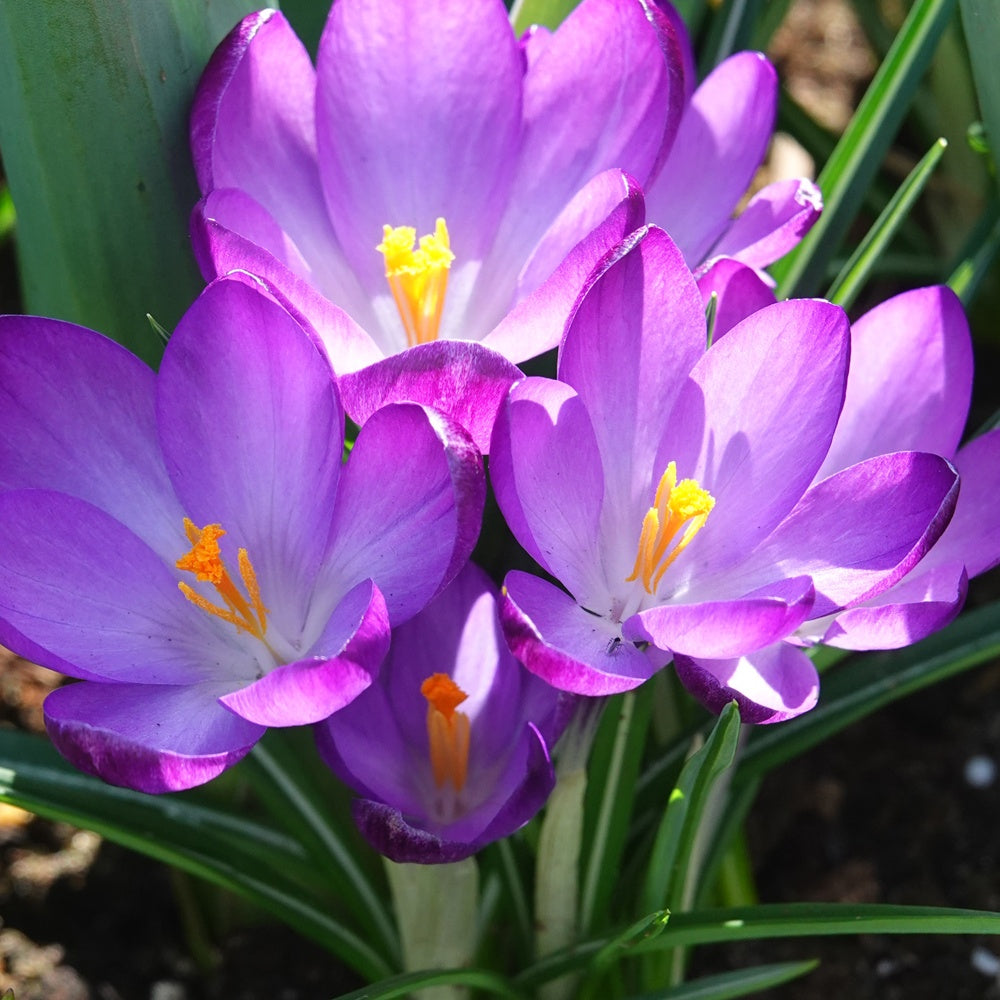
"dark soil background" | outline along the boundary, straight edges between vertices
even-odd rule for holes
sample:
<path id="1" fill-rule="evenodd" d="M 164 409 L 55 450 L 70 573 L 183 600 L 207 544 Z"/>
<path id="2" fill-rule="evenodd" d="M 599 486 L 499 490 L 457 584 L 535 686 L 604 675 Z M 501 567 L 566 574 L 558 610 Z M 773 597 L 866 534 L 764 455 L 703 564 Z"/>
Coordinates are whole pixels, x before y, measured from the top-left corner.
<path id="1" fill-rule="evenodd" d="M 991 664 L 885 709 L 769 776 L 751 816 L 747 835 L 762 901 L 888 902 L 1000 910 L 1000 781 L 994 776 L 1000 759 L 1000 664 Z M 196 882 L 90 834 L 0 804 L 0 995 L 9 987 L 22 1000 L 323 1000 L 355 986 L 332 957 L 282 927 L 263 923 L 236 903 L 209 933 L 210 948 L 188 935 L 187 904 L 202 891 Z M 1000 939 L 864 936 L 704 948 L 695 955 L 694 970 L 703 973 L 773 961 L 816 957 L 822 964 L 811 976 L 762 996 L 798 1000 L 853 997 L 859 1000 L 957 1000 L 1000 997 Z M 770 51 L 795 98 L 834 132 L 842 129 L 877 62 L 844 0 L 797 0 Z M 0 652 L 0 725 L 41 732 L 41 702 L 60 676 Z M 999 369 L 994 347 L 983 345 L 976 411 L 984 419 L 1000 407 L 1000 388 L 983 384 L 982 374 Z M 788 174 L 808 169 L 794 143 L 778 142 L 773 169 Z M 10 245 L 0 248 L 2 308 L 10 310 L 13 260 Z M 974 585 L 971 602 L 1000 597 L 1000 576 L 996 571 Z"/>

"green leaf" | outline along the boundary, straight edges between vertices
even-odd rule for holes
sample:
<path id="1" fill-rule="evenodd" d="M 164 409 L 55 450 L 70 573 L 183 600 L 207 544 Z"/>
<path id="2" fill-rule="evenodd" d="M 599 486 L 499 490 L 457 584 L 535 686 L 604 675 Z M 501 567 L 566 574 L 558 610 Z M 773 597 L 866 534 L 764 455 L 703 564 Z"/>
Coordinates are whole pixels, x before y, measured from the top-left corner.
<path id="1" fill-rule="evenodd" d="M 773 266 L 772 271 L 779 284 L 778 297 L 811 294 L 820 286 L 825 271 L 856 213 L 894 137 L 953 12 L 956 0 L 916 0 L 901 29 L 853 117 L 818 179 L 825 205 L 823 214 L 797 248 Z"/>
<path id="2" fill-rule="evenodd" d="M 733 1000 L 771 987 L 778 986 L 807 974 L 817 967 L 819 961 L 805 961 L 769 964 L 703 977 L 663 991 L 643 994 L 630 1000 Z"/>
<path id="3" fill-rule="evenodd" d="M 331 902 L 309 890 L 316 879 L 300 845 L 272 828 L 199 801 L 197 793 L 181 793 L 153 796 L 109 785 L 73 769 L 45 740 L 18 732 L 0 731 L 0 799 L 40 815 L 90 829 L 113 841 L 243 895 L 325 947 L 367 978 L 378 978 L 392 971 L 387 962 L 364 940 L 330 916 Z"/>
<path id="4" fill-rule="evenodd" d="M 743 908 L 701 910 L 673 915 L 668 926 L 662 934 L 635 947 L 636 952 L 654 951 L 678 946 L 747 940 L 854 934 L 1000 934 L 1000 913 L 948 908 L 883 904 L 852 904 L 794 903 L 761 905 Z"/>
<path id="5" fill-rule="evenodd" d="M 666 906 L 681 907 L 697 838 L 714 785 L 732 763 L 740 731 L 740 716 L 735 702 L 731 702 L 723 711 L 704 746 L 688 759 L 672 792 L 654 842 L 640 904 L 642 911 L 654 911 Z"/>
<path id="6" fill-rule="evenodd" d="M 335 998 L 335 1000 L 391 1000 L 398 997 L 405 997 L 418 989 L 444 985 L 463 986 L 518 1000 L 523 997 L 508 981 L 493 973 L 484 970 L 465 969 L 461 970 L 420 971 L 402 974 Z"/>
<path id="7" fill-rule="evenodd" d="M 638 944 L 656 937 L 663 932 L 669 921 L 670 913 L 666 909 L 642 918 L 606 944 L 602 946 L 593 959 L 592 964 L 595 970 L 604 969 L 618 961 Z"/>
<path id="8" fill-rule="evenodd" d="M 580 0 L 514 0 L 509 14 L 516 34 L 520 35 L 532 25 L 538 24 L 555 30 L 575 8 Z"/>
<path id="9" fill-rule="evenodd" d="M 0 146 L 18 218 L 18 251 L 25 311 L 66 319 L 96 328 L 155 363 L 162 349 L 144 318 L 150 312 L 170 329 L 203 286 L 191 252 L 186 223 L 198 196 L 188 145 L 187 124 L 195 84 L 215 46 L 242 16 L 258 8 L 257 0 L 176 0 L 69 3 L 61 0 L 0 3 Z"/>
<path id="10" fill-rule="evenodd" d="M 987 138 L 995 166 L 1000 158 L 1000 83 L 1000 20 L 997 16 L 996 0 L 960 0 L 961 17 L 980 109 L 983 116 Z M 1000 177 L 994 169 L 994 180 L 1000 182 Z"/>
<path id="11" fill-rule="evenodd" d="M 856 657 L 825 674 L 819 704 L 812 711 L 777 726 L 756 728 L 751 734 L 734 778 L 736 784 L 757 779 L 785 761 L 795 757 L 859 719 L 898 699 L 997 656 L 1000 652 L 1000 602 L 965 613 L 946 628 L 919 643 L 898 651 Z"/>
<path id="12" fill-rule="evenodd" d="M 887 247 L 901 224 L 905 220 L 941 158 L 947 146 L 946 140 L 942 138 L 937 140 L 900 186 L 844 266 L 827 293 L 826 298 L 848 310 L 866 282 L 875 264 Z"/>
<path id="13" fill-rule="evenodd" d="M 1000 200 L 994 199 L 987 207 L 966 244 L 962 249 L 947 284 L 960 298 L 964 306 L 968 307 L 974 298 L 983 279 L 989 272 L 1000 249 Z"/>

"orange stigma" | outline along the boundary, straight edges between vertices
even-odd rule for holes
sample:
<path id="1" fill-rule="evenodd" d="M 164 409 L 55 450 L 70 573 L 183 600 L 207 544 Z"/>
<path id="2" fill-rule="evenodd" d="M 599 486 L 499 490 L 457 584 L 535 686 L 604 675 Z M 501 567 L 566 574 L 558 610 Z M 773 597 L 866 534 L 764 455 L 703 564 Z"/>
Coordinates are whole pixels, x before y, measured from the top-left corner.
<path id="1" fill-rule="evenodd" d="M 702 528 L 715 504 L 714 498 L 694 480 L 687 479 L 677 482 L 676 463 L 670 462 L 658 485 L 653 504 L 644 517 L 634 567 L 631 575 L 626 578 L 626 582 L 642 579 L 645 590 L 651 594 L 655 592 L 664 573 Z M 687 529 L 671 550 L 670 545 L 679 531 L 687 523 Z"/>
<path id="2" fill-rule="evenodd" d="M 439 789 L 449 779 L 456 791 L 461 791 L 466 781 L 470 738 L 470 722 L 467 714 L 456 711 L 457 706 L 466 700 L 468 696 L 446 673 L 434 673 L 421 684 L 421 693 L 428 702 L 427 725 L 430 758 L 435 783 Z"/>
<path id="3" fill-rule="evenodd" d="M 406 332 L 409 347 L 437 340 L 444 305 L 449 269 L 455 256 L 450 249 L 449 237 L 444 218 L 437 218 L 434 233 L 420 237 L 418 249 L 414 249 L 416 230 L 407 226 L 393 227 L 385 224 L 383 228 L 383 241 L 376 248 L 385 257 L 385 273 Z"/>
<path id="4" fill-rule="evenodd" d="M 177 584 L 186 598 L 197 607 L 224 620 L 263 641 L 267 626 L 266 621 L 267 610 L 263 604 L 255 572 L 246 550 L 242 547 L 237 551 L 240 574 L 247 596 L 240 592 L 225 566 L 218 541 L 226 533 L 219 524 L 210 524 L 200 530 L 190 519 L 184 517 L 184 528 L 192 547 L 189 552 L 176 561 L 176 568 L 193 573 L 198 581 L 212 583 L 222 599 L 224 606 L 212 603 L 183 581 Z"/>

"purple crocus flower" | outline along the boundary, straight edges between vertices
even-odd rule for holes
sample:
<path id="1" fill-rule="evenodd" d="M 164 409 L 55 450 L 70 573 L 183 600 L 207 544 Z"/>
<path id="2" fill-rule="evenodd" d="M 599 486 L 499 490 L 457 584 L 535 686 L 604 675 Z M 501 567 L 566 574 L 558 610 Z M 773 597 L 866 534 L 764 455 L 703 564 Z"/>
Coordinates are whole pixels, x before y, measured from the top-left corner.
<path id="1" fill-rule="evenodd" d="M 133 355 L 95 332 L 54 320 L 13 316 L 0 319 L 0 641 L 35 661 L 81 680 L 53 692 L 45 702 L 46 725 L 55 744 L 75 765 L 114 783 L 154 793 L 201 784 L 244 756 L 268 727 L 313 723 L 340 709 L 369 686 L 388 645 L 390 627 L 416 614 L 463 566 L 478 533 L 484 487 L 480 458 L 465 432 L 436 413 L 414 403 L 389 406 L 368 421 L 342 466 L 343 414 L 333 374 L 314 338 L 255 280 L 233 276 L 210 285 L 178 324 L 156 375 Z"/>
<path id="2" fill-rule="evenodd" d="M 584 0 L 556 33 L 538 32 L 518 44 L 501 0 L 336 0 L 322 35 L 316 69 L 280 12 L 266 10 L 245 18 L 218 48 L 201 81 L 192 114 L 192 148 L 203 199 L 195 210 L 192 227 L 195 249 L 206 278 L 240 267 L 271 280 L 313 322 L 329 349 L 349 414 L 360 423 L 385 400 L 407 398 L 437 406 L 461 421 L 485 450 L 496 408 L 511 382 L 521 376 L 514 365 L 555 346 L 574 299 L 598 259 L 643 221 L 637 184 L 651 176 L 674 138 L 685 94 L 675 21 L 650 0 Z"/>
<path id="3" fill-rule="evenodd" d="M 582 300 L 560 346 L 557 381 L 530 377 L 514 386 L 498 419 L 492 444 L 491 475 L 501 509 L 516 537 L 532 557 L 567 590 L 524 572 L 509 572 L 500 615 L 513 653 L 533 671 L 561 689 L 599 696 L 635 687 L 674 657 L 683 681 L 711 705 L 720 689 L 740 700 L 745 720 L 761 722 L 790 717 L 811 707 L 817 695 L 817 677 L 807 657 L 751 662 L 744 657 L 792 635 L 803 622 L 878 593 L 896 582 L 924 555 L 947 523 L 957 495 L 957 475 L 944 458 L 914 451 L 879 456 L 812 485 L 830 447 L 844 398 L 849 354 L 849 327 L 842 310 L 819 300 L 786 301 L 754 313 L 706 351 L 706 324 L 699 291 L 678 250 L 663 232 L 650 227 L 626 244 Z M 732 665 L 728 672 L 699 669 L 700 663 Z"/>
<path id="4" fill-rule="evenodd" d="M 363 834 L 377 850 L 396 862 L 435 863 L 457 861 L 521 827 L 540 809 L 556 782 L 548 751 L 567 723 L 571 699 L 529 674 L 508 652 L 497 621 L 495 587 L 479 568 L 470 563 L 438 598 L 413 619 L 393 630 L 391 649 L 375 683 L 347 707 L 316 727 L 320 753 L 339 776 L 362 796 L 354 805 L 354 816 Z M 373 752 L 373 734 L 377 734 L 378 752 Z"/>

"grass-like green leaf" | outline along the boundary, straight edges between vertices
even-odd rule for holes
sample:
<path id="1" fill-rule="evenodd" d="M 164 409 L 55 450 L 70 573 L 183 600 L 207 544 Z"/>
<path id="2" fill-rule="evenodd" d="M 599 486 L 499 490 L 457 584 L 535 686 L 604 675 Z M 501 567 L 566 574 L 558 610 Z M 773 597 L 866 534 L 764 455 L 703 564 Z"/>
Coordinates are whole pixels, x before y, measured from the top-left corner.
<path id="1" fill-rule="evenodd" d="M 734 777 L 735 783 L 756 779 L 778 765 L 798 755 L 859 719 L 900 698 L 1000 655 L 1000 605 L 995 603 L 966 613 L 948 627 L 919 643 L 898 651 L 856 657 L 825 674 L 819 704 L 810 712 L 777 726 L 756 728 L 749 739 Z"/>
<path id="2" fill-rule="evenodd" d="M 995 167 L 1000 159 L 1000 81 L 1000 19 L 998 15 L 996 0 L 960 0 L 961 17 L 980 109 L 983 116 L 987 137 Z M 1000 175 L 994 169 L 994 179 L 1000 184 Z"/>
<path id="3" fill-rule="evenodd" d="M 771 269 L 777 281 L 779 297 L 812 294 L 821 286 L 826 269 L 856 213 L 895 135 L 955 7 L 955 0 L 916 0 L 900 31 L 836 148 L 821 172 L 818 182 L 824 197 L 825 210 L 810 232 L 795 250 Z"/>
<path id="4" fill-rule="evenodd" d="M 407 997 L 416 990 L 445 985 L 461 986 L 516 1000 L 524 1000 L 524 994 L 517 992 L 509 981 L 489 971 L 472 969 L 456 970 L 422 971 L 406 973 L 386 979 L 350 993 L 340 995 L 334 1000 L 392 1000 L 399 997 Z"/>
<path id="5" fill-rule="evenodd" d="M 797 962 L 777 963 L 752 967 L 704 977 L 661 991 L 644 994 L 629 1000 L 734 1000 L 771 987 L 778 986 L 807 974 L 817 967 L 818 963 L 815 959 Z"/>
<path id="6" fill-rule="evenodd" d="M 994 199 L 987 207 L 959 255 L 947 283 L 958 296 L 966 307 L 972 302 L 984 277 L 988 274 L 1000 250 L 1000 199 Z"/>
<path id="7" fill-rule="evenodd" d="M 826 298 L 848 310 L 869 277 L 874 266 L 911 210 L 945 151 L 948 143 L 943 138 L 937 140 L 903 182 L 848 260 L 829 289 Z"/>
<path id="8" fill-rule="evenodd" d="M 381 978 L 393 969 L 371 945 L 331 916 L 332 900 L 310 890 L 316 882 L 315 870 L 299 844 L 279 831 L 245 817 L 198 800 L 197 792 L 152 796 L 109 785 L 73 769 L 45 740 L 18 732 L 0 731 L 0 799 L 41 816 L 91 829 L 110 840 L 243 895 L 336 954 L 364 977 Z"/>

